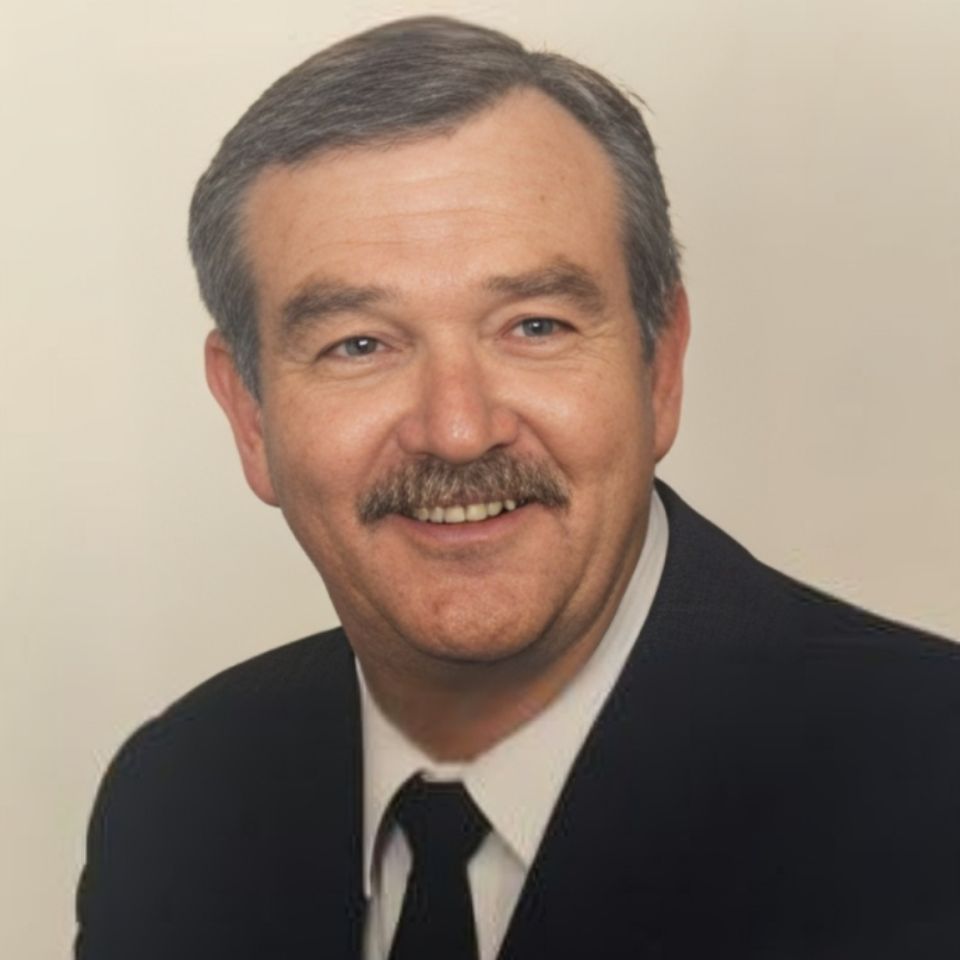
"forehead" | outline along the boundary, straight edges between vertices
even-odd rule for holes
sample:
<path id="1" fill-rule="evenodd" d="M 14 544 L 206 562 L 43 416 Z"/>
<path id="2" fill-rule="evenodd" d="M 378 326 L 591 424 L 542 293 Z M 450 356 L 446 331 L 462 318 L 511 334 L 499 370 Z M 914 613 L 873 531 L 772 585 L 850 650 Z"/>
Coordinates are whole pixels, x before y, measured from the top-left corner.
<path id="1" fill-rule="evenodd" d="M 254 183 L 247 196 L 245 245 L 251 262 L 262 307 L 271 308 L 299 285 L 317 278 L 410 285 L 425 293 L 433 283 L 448 289 L 452 281 L 480 283 L 488 275 L 527 269 L 562 258 L 596 273 L 616 273 L 611 282 L 624 282 L 619 189 L 613 166 L 602 146 L 569 112 L 538 91 L 516 91 L 452 131 L 400 144 L 364 146 L 322 154 L 300 165 L 268 168 Z"/>

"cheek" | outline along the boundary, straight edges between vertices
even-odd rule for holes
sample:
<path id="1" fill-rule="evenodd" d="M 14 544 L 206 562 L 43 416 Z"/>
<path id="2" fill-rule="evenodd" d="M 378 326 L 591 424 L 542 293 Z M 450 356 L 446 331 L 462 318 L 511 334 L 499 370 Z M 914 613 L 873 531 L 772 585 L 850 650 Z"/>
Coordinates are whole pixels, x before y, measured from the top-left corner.
<path id="1" fill-rule="evenodd" d="M 322 500 L 313 507 L 336 508 L 343 499 L 353 504 L 357 495 L 376 473 L 385 457 L 393 424 L 394 404 L 380 397 L 355 391 L 348 395 L 334 394 L 330 391 L 313 391 L 277 404 L 266 434 L 267 457 L 281 503 L 309 494 Z"/>
<path id="2" fill-rule="evenodd" d="M 646 396 L 642 371 L 616 369 L 609 366 L 598 370 L 580 371 L 578 376 L 545 379 L 522 400 L 525 419 L 553 459 L 575 480 L 587 476 L 593 479 L 611 478 L 623 468 L 635 468 L 637 456 L 652 456 L 652 416 Z"/>

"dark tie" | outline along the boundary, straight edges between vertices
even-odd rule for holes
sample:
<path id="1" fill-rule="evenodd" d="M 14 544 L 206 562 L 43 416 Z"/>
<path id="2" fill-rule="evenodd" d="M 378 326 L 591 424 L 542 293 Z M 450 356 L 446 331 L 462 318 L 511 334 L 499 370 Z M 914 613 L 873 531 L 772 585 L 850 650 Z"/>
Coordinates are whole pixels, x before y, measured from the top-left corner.
<path id="1" fill-rule="evenodd" d="M 477 960 L 477 943 L 471 896 L 467 876 L 467 864 L 489 829 L 488 823 L 460 782 L 429 782 L 415 776 L 406 782 L 394 799 L 392 813 L 406 836 L 412 855 L 412 863 L 400 916 L 388 960 Z"/>

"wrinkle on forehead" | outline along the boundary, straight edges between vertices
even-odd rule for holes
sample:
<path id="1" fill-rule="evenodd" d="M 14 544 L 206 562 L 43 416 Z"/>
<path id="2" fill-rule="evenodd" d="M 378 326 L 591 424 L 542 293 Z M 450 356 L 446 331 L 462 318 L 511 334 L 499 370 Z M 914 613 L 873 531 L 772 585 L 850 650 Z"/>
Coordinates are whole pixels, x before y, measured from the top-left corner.
<path id="1" fill-rule="evenodd" d="M 328 275 L 355 283 L 389 286 L 384 270 L 403 269 L 414 263 L 426 266 L 434 280 L 443 270 L 460 277 L 466 267 L 477 278 L 490 273 L 537 267 L 557 255 L 593 267 L 586 251 L 622 254 L 619 182 L 605 149 L 570 113 L 540 92 L 524 90 L 510 94 L 450 132 L 387 147 L 364 145 L 324 154 L 294 167 L 274 167 L 263 172 L 250 190 L 247 205 L 247 246 L 262 303 L 276 316 L 282 304 L 312 277 Z M 370 264 L 367 275 L 338 276 L 346 262 Z M 490 251 L 502 251 L 504 263 L 479 266 Z"/>
<path id="2" fill-rule="evenodd" d="M 415 202 L 425 212 L 442 209 L 445 204 L 465 210 L 488 206 L 488 195 L 463 190 L 480 182 L 513 182 L 528 193 L 535 189 L 545 203 L 550 201 L 559 183 L 573 183 L 597 189 L 598 181 L 608 180 L 613 194 L 617 192 L 617 176 L 603 146 L 569 111 L 539 91 L 520 89 L 507 95 L 441 136 L 427 130 L 427 135 L 387 144 L 364 144 L 320 153 L 296 165 L 273 165 L 262 172 L 248 193 L 248 204 L 257 205 L 258 195 L 275 205 L 278 190 L 287 193 L 315 178 L 302 176 L 322 167 L 325 194 L 343 193 L 358 216 L 375 215 L 380 206 L 378 186 L 403 187 L 391 206 L 399 212 L 412 212 Z M 430 185 L 426 196 L 418 196 L 417 185 Z"/>

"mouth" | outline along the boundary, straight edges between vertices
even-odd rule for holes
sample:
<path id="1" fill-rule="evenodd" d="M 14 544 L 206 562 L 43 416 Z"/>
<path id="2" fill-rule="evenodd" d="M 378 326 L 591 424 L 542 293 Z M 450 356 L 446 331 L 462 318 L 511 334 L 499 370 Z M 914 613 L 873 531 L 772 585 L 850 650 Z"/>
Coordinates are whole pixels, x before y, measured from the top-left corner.
<path id="1" fill-rule="evenodd" d="M 496 517 L 503 513 L 512 512 L 527 505 L 528 499 L 507 499 L 464 504 L 421 506 L 414 509 L 408 516 L 417 521 L 436 524 L 448 524 L 479 523 Z"/>
<path id="2" fill-rule="evenodd" d="M 509 455 L 498 448 L 469 463 L 453 464 L 432 456 L 412 460 L 385 474 L 360 496 L 356 505 L 360 523 L 371 524 L 391 516 L 403 518 L 415 524 L 432 524 L 438 536 L 440 525 L 464 525 L 494 521 L 498 527 L 506 523 L 508 514 L 528 505 L 565 509 L 569 501 L 569 494 L 563 478 L 556 467 L 546 461 Z"/>

